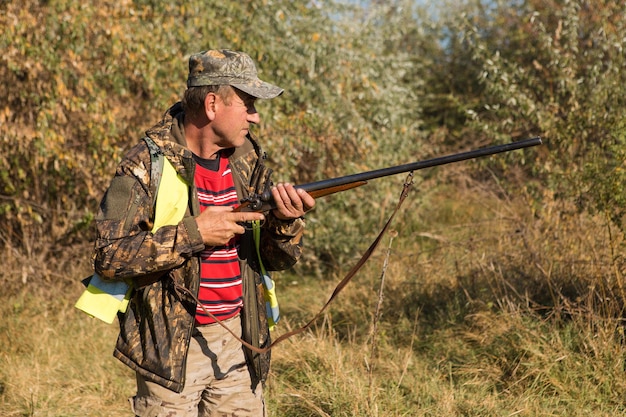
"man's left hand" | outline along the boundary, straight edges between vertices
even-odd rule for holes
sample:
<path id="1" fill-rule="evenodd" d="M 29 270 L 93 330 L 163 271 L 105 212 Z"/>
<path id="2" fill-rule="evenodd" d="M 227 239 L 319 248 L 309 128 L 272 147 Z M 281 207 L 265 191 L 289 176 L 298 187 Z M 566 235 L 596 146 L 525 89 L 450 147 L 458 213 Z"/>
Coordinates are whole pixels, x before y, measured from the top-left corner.
<path id="1" fill-rule="evenodd" d="M 279 183 L 270 190 L 276 204 L 276 208 L 273 211 L 274 216 L 282 220 L 289 220 L 298 218 L 304 216 L 305 213 L 314 208 L 315 204 L 315 199 L 302 189 L 296 188 L 291 184 L 287 183 Z"/>

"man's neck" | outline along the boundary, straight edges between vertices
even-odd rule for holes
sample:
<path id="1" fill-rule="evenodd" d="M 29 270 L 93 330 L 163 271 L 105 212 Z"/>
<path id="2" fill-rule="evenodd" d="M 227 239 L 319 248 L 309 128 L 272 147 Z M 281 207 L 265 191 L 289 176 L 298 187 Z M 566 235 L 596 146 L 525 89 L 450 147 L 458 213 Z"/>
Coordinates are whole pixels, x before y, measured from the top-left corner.
<path id="1" fill-rule="evenodd" d="M 187 147 L 197 156 L 203 159 L 216 159 L 219 155 L 219 153 L 223 148 L 214 143 L 207 134 L 206 130 L 206 126 L 200 127 L 196 124 L 192 122 L 188 122 L 187 118 L 185 118 L 184 126 L 184 130 Z"/>

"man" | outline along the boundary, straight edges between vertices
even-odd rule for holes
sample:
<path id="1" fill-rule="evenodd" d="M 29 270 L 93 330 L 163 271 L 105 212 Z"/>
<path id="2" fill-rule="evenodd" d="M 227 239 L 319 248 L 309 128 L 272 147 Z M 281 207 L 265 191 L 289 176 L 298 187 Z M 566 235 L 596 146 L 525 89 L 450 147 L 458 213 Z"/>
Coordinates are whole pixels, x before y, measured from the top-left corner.
<path id="1" fill-rule="evenodd" d="M 300 257 L 304 223 L 302 216 L 316 204 L 309 194 L 288 184 L 271 185 L 261 149 L 249 134 L 249 126 L 260 122 L 254 100 L 275 98 L 284 90 L 260 80 L 252 59 L 244 53 L 227 50 L 212 50 L 190 56 L 187 87 L 183 100 L 169 109 L 160 122 L 147 131 L 146 135 L 171 164 L 190 190 L 187 212 L 180 222 L 153 230 L 155 199 L 164 198 L 163 189 L 158 193 L 151 179 L 151 158 L 148 140 L 142 140 L 123 158 L 103 199 L 98 219 L 94 261 L 96 272 L 104 279 L 129 281 L 133 289 L 130 304 L 125 314 L 120 314 L 120 334 L 113 355 L 137 372 L 137 393 L 131 402 L 136 416 L 262 416 L 266 414 L 262 390 L 269 366 L 269 355 L 245 349 L 233 333 L 255 346 L 269 346 L 269 333 L 259 274 L 259 261 L 249 222 L 262 220 L 261 247 L 262 264 L 269 270 L 287 269 Z M 234 212 L 233 208 L 248 194 L 270 190 L 277 208 L 267 213 Z"/>

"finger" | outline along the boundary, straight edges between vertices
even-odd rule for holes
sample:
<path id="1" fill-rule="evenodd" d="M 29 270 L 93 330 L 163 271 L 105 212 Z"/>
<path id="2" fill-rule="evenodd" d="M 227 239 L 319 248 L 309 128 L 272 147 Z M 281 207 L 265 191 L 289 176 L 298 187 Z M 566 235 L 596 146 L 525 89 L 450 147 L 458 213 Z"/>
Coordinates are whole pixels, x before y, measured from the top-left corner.
<path id="1" fill-rule="evenodd" d="M 296 207 L 300 202 L 300 198 L 294 186 L 289 183 L 285 183 L 283 184 L 279 184 L 278 189 L 279 193 L 284 204 L 289 207 L 291 206 Z"/>
<path id="2" fill-rule="evenodd" d="M 275 203 L 275 208 L 272 212 L 277 219 L 287 220 L 293 217 L 290 212 L 290 211 L 285 205 L 283 194 L 285 194 L 284 188 L 282 184 L 277 184 L 276 186 L 272 187 L 271 191 L 273 199 Z"/>
<path id="3" fill-rule="evenodd" d="M 233 207 L 229 206 L 207 206 L 203 212 L 212 212 L 216 213 L 221 212 L 231 212 L 233 211 Z"/>
<path id="4" fill-rule="evenodd" d="M 227 215 L 229 220 L 236 223 L 240 222 L 261 221 L 265 218 L 263 214 L 258 212 L 234 212 Z"/>
<path id="5" fill-rule="evenodd" d="M 304 214 L 300 197 L 293 186 L 288 183 L 283 184 L 279 184 L 276 188 L 275 202 L 279 213 L 285 218 L 297 218 Z"/>
<path id="6" fill-rule="evenodd" d="M 302 199 L 297 190 L 293 185 L 286 183 L 284 186 L 284 188 L 289 206 L 290 205 L 298 211 L 302 210 L 303 206 Z"/>
<path id="7" fill-rule="evenodd" d="M 286 209 L 285 204 L 285 200 L 287 200 L 287 195 L 283 185 L 284 184 L 280 183 L 272 188 L 271 192 L 273 197 L 276 204 L 276 208 L 280 211 L 284 211 Z"/>
<path id="8" fill-rule="evenodd" d="M 242 225 L 235 223 L 235 225 L 233 228 L 233 235 L 229 237 L 233 238 L 237 234 L 241 235 L 245 233 L 245 229 Z"/>
<path id="9" fill-rule="evenodd" d="M 315 204 L 315 200 L 309 193 L 304 190 L 300 188 L 297 188 L 296 190 L 298 194 L 302 201 L 304 210 L 308 211 L 314 208 Z"/>
<path id="10" fill-rule="evenodd" d="M 283 184 L 279 184 L 271 190 L 276 204 L 276 208 L 272 213 L 278 218 L 284 220 L 299 218 L 305 214 L 304 205 L 300 196 L 295 187 L 288 183 Z"/>

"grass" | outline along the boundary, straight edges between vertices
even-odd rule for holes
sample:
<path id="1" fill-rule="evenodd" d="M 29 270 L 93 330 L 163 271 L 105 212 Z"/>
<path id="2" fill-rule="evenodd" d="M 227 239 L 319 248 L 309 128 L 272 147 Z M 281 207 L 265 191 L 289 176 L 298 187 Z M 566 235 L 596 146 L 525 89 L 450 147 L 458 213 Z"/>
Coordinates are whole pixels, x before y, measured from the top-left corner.
<path id="1" fill-rule="evenodd" d="M 132 395 L 133 383 L 132 374 L 112 357 L 116 326 L 110 326 L 89 318 L 72 307 L 79 291 L 67 294 L 67 299 L 59 294 L 54 298 L 22 292 L 4 300 L 0 309 L 3 319 L 0 329 L 0 380 L 2 387 L 0 398 L 0 408 L 3 416 L 128 416 L 128 404 L 125 399 Z"/>
<path id="2" fill-rule="evenodd" d="M 392 242 L 389 235 L 376 253 L 312 329 L 277 346 L 273 352 L 273 363 L 267 393 L 271 415 L 284 417 L 341 416 L 391 417 L 396 416 L 612 416 L 625 414 L 624 339 L 618 270 L 611 249 L 622 245 L 608 234 L 602 220 L 552 205 L 536 208 L 523 201 L 505 202 L 489 193 L 474 190 L 451 199 L 443 193 L 430 195 L 418 210 L 405 210 L 394 226 L 399 234 Z M 118 328 L 90 319 L 72 307 L 81 290 L 80 279 L 88 270 L 88 248 L 83 255 L 67 252 L 67 258 L 35 272 L 35 260 L 9 249 L 2 257 L 9 261 L 0 276 L 6 290 L 0 298 L 0 408 L 2 416 L 130 416 L 127 398 L 134 394 L 134 375 L 111 356 Z M 307 322 L 320 309 L 349 265 L 345 265 L 328 278 L 291 273 L 276 274 L 283 318 L 276 335 Z"/>

